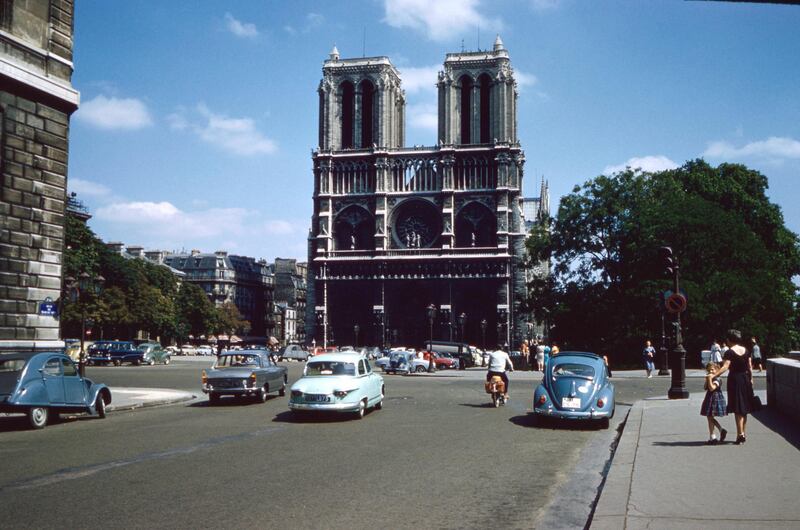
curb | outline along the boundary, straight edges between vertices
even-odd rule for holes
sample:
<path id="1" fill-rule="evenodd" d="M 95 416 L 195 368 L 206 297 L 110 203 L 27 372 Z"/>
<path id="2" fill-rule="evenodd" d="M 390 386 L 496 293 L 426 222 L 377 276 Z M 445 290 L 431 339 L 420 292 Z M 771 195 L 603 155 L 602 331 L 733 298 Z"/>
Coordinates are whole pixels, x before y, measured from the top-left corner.
<path id="1" fill-rule="evenodd" d="M 185 394 L 178 397 L 140 402 L 121 405 L 109 405 L 106 409 L 107 413 L 116 412 L 129 411 L 143 408 L 147 408 L 166 405 L 176 404 L 193 400 L 197 398 L 197 396 L 192 394 Z"/>

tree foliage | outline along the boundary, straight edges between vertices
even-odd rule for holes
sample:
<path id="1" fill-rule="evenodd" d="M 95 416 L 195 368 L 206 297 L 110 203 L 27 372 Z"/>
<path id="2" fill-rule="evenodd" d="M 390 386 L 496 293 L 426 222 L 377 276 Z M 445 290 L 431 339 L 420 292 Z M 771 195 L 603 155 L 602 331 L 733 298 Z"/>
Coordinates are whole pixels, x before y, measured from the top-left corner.
<path id="1" fill-rule="evenodd" d="M 539 315 L 549 312 L 555 338 L 574 348 L 601 351 L 619 360 L 637 361 L 643 341 L 649 337 L 657 344 L 661 334 L 661 314 L 657 294 L 672 287 L 659 260 L 659 247 L 671 246 L 680 263 L 681 287 L 688 294 L 689 308 L 682 316 L 685 342 L 690 360 L 728 328 L 740 328 L 744 334 L 759 336 L 766 350 L 775 354 L 787 351 L 796 335 L 796 287 L 791 279 L 800 273 L 800 249 L 797 236 L 786 228 L 779 207 L 767 200 L 767 177 L 742 165 L 725 164 L 715 167 L 696 159 L 677 169 L 651 174 L 627 170 L 612 176 L 600 176 L 573 189 L 572 193 L 562 198 L 556 218 L 551 221 L 548 229 L 531 234 L 526 244 L 533 259 L 553 258 L 553 278 L 533 285 L 531 305 Z"/>

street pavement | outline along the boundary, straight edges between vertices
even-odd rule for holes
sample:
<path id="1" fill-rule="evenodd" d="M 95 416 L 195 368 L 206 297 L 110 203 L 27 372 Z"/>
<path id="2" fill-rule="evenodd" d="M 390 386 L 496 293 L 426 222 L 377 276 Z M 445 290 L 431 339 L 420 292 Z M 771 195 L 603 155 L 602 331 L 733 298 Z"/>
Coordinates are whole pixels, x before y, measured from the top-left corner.
<path id="1" fill-rule="evenodd" d="M 189 392 L 170 389 L 152 388 L 114 387 L 110 387 L 112 398 L 112 403 L 106 407 L 107 412 L 111 412 L 156 406 L 176 404 L 194 399 L 197 395 Z"/>
<path id="2" fill-rule="evenodd" d="M 735 446 L 736 431 L 732 414 L 720 419 L 720 424 L 729 431 L 726 443 L 713 446 L 704 445 L 708 436 L 706 419 L 699 414 L 704 393 L 693 393 L 688 400 L 671 400 L 656 398 L 637 401 L 630 411 L 591 522 L 591 529 L 660 529 L 701 528 L 705 529 L 800 528 L 800 505 L 797 501 L 800 484 L 800 426 L 776 411 L 766 408 L 749 416 L 747 427 L 747 443 Z M 766 404 L 765 391 L 756 391 Z"/>

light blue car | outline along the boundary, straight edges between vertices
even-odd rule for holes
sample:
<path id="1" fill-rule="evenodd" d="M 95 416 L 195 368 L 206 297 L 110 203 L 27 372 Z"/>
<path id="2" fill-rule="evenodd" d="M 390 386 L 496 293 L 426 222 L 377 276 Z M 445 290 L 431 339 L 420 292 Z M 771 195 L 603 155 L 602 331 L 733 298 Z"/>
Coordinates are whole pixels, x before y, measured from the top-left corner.
<path id="1" fill-rule="evenodd" d="M 609 378 L 607 366 L 602 358 L 592 353 L 580 352 L 563 352 L 550 358 L 546 364 L 542 383 L 535 390 L 533 401 L 533 411 L 536 418 L 555 418 L 567 420 L 579 420 L 598 421 L 603 428 L 607 428 L 615 410 L 615 389 Z"/>
<path id="2" fill-rule="evenodd" d="M 288 408 L 297 413 L 308 411 L 322 411 L 354 413 L 360 420 L 368 408 L 381 409 L 384 396 L 384 382 L 382 377 L 373 371 L 366 356 L 354 352 L 316 355 L 306 364 L 303 377 L 292 385 Z"/>

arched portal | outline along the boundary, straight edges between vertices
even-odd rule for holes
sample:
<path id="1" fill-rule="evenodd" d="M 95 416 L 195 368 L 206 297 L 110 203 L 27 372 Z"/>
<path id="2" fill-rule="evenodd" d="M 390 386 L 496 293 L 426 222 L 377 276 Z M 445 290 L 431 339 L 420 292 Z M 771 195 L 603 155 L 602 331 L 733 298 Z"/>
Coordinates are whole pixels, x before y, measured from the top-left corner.
<path id="1" fill-rule="evenodd" d="M 359 85 L 361 96 L 361 148 L 367 148 L 371 147 L 374 141 L 374 102 L 375 86 L 368 80 L 364 80 Z"/>
<path id="2" fill-rule="evenodd" d="M 355 92 L 353 84 L 348 81 L 344 81 L 340 86 L 342 115 L 341 120 L 341 149 L 353 148 L 354 144 L 354 100 Z"/>
<path id="3" fill-rule="evenodd" d="M 461 92 L 460 118 L 461 138 L 461 144 L 467 144 L 471 143 L 472 104 L 472 94 L 473 82 L 471 76 L 465 75 L 460 78 Z"/>
<path id="4" fill-rule="evenodd" d="M 478 82 L 480 89 L 480 143 L 485 144 L 491 142 L 490 131 L 491 118 L 490 113 L 490 100 L 491 80 L 488 74 L 484 73 L 478 77 Z"/>

